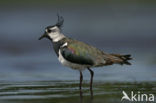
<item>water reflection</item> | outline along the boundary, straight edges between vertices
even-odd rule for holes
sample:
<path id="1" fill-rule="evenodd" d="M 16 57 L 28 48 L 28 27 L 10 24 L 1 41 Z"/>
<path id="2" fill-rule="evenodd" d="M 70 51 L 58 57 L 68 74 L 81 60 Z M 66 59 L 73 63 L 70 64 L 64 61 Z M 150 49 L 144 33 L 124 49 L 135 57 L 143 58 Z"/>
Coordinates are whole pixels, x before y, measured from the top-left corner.
<path id="1" fill-rule="evenodd" d="M 84 102 L 83 97 L 83 92 L 84 91 L 80 90 L 80 103 L 92 103 L 93 101 L 93 96 L 94 98 L 93 91 L 94 90 L 90 90 L 90 98 L 88 98 L 87 102 Z"/>
<path id="2" fill-rule="evenodd" d="M 80 92 L 80 103 L 83 103 L 83 93 L 81 89 Z"/>

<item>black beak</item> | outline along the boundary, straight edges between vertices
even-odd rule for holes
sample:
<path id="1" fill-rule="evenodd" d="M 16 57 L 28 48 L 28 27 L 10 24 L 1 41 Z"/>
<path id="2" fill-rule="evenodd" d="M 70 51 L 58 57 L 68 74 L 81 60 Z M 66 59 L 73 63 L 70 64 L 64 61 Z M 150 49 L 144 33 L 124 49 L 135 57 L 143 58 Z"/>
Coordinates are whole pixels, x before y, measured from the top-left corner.
<path id="1" fill-rule="evenodd" d="M 39 36 L 39 40 L 43 39 L 43 38 L 47 37 L 46 31 L 40 38 Z"/>

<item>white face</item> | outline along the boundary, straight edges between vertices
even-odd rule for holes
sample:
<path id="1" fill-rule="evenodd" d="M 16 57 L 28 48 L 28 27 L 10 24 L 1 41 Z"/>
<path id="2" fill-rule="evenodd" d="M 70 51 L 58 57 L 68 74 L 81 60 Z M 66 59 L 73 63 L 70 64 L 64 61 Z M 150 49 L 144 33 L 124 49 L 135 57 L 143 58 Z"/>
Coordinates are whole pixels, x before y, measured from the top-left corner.
<path id="1" fill-rule="evenodd" d="M 60 40 L 65 37 L 61 32 L 59 28 L 57 26 L 53 26 L 55 27 L 48 28 L 45 30 L 48 36 L 55 42 L 59 41 Z"/>

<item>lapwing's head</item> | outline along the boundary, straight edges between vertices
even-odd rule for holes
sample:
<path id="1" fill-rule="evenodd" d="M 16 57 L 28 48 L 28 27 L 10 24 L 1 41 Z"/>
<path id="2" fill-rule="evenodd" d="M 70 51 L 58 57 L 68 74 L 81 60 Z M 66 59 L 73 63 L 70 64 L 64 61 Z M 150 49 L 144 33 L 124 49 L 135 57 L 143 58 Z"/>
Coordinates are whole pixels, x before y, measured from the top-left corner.
<path id="1" fill-rule="evenodd" d="M 58 15 L 58 20 L 56 24 L 52 26 L 49 26 L 45 28 L 45 32 L 44 33 L 39 39 L 40 40 L 43 38 L 47 38 L 53 41 L 54 42 L 56 42 L 60 40 L 65 37 L 61 32 L 61 28 L 63 25 L 64 20 L 63 17 Z"/>

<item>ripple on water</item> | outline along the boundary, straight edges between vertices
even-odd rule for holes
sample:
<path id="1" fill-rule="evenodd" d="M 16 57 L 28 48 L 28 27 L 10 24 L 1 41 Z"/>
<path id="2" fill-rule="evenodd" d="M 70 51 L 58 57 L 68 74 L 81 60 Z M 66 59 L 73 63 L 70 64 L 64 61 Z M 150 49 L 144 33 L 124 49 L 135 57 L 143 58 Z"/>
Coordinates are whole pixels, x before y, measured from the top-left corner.
<path id="1" fill-rule="evenodd" d="M 2 101 L 8 103 L 5 101 L 14 101 L 18 103 L 18 102 L 22 100 L 31 101 L 41 101 L 48 102 L 55 101 L 59 102 L 63 101 L 65 103 L 68 101 L 72 101 L 76 99 L 78 101 L 79 101 L 80 93 L 78 87 L 78 80 L 77 82 L 73 81 L 37 81 L 33 82 L 1 82 L 0 85 L 0 101 Z M 129 92 L 130 91 L 141 91 L 149 93 L 153 93 L 156 94 L 156 83 L 154 82 L 148 83 L 142 82 L 144 83 L 121 83 L 123 82 L 117 83 L 108 83 L 96 82 L 95 80 L 94 85 L 94 90 L 93 88 L 94 97 L 94 102 L 97 101 L 102 103 L 102 101 L 106 101 L 112 103 L 114 103 L 114 101 L 112 101 L 112 99 L 118 102 L 120 101 L 122 94 L 121 92 L 124 90 Z M 84 101 L 91 96 L 90 95 L 89 86 L 88 82 L 85 82 L 83 85 L 83 91 Z"/>

